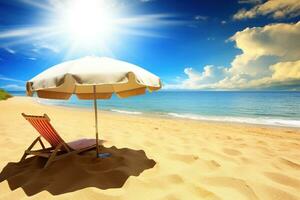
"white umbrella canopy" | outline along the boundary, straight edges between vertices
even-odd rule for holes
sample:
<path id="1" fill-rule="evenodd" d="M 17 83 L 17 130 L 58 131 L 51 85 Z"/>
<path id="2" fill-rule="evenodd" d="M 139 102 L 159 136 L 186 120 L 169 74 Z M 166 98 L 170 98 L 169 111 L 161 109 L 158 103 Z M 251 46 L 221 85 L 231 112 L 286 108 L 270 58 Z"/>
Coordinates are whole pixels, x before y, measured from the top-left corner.
<path id="1" fill-rule="evenodd" d="M 61 63 L 50 68 L 39 74 L 27 82 L 26 87 L 27 95 L 31 97 L 35 91 L 38 97 L 50 99 L 69 99 L 72 94 L 76 94 L 79 99 L 94 99 L 94 85 L 96 88 L 96 99 L 107 99 L 111 98 L 112 94 L 115 93 L 122 98 L 142 94 L 144 94 L 146 90 L 153 91 L 160 89 L 162 85 L 160 79 L 155 75 L 138 66 L 126 62 L 105 57 L 98 57 L 91 56 Z"/>
<path id="2" fill-rule="evenodd" d="M 50 68 L 37 75 L 26 83 L 26 92 L 28 96 L 32 96 L 36 92 L 38 97 L 50 99 L 69 99 L 72 94 L 76 94 L 79 99 L 94 99 L 95 117 L 96 147 L 97 158 L 99 154 L 97 112 L 97 99 L 110 99 L 113 93 L 122 98 L 143 94 L 148 90 L 151 91 L 159 90 L 162 86 L 160 78 L 140 67 L 123 61 L 105 57 L 100 57 L 91 56 L 61 63 Z"/>

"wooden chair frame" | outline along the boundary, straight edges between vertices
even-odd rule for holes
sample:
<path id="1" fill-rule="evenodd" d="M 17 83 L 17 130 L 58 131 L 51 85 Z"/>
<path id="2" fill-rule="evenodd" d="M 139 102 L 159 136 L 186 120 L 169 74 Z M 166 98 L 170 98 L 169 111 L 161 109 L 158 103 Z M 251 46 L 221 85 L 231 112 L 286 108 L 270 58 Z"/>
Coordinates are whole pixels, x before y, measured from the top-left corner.
<path id="1" fill-rule="evenodd" d="M 96 148 L 96 144 L 77 150 L 71 149 L 68 145 L 68 144 L 63 141 L 58 145 L 55 148 L 53 147 L 46 148 L 40 136 L 39 135 L 25 151 L 20 161 L 21 162 L 25 160 L 28 155 L 31 155 L 43 157 L 48 159 L 44 167 L 45 168 L 46 168 L 53 162 L 68 156 L 72 154 L 78 154 L 82 152 L 90 150 L 94 148 Z M 29 118 L 36 118 L 40 117 L 41 118 L 45 118 L 49 121 L 51 120 L 50 119 L 45 113 L 44 116 L 39 116 L 25 115 L 23 112 L 22 114 L 26 119 Z M 36 150 L 32 150 L 32 148 L 39 142 L 40 146 L 41 144 L 42 149 Z"/>

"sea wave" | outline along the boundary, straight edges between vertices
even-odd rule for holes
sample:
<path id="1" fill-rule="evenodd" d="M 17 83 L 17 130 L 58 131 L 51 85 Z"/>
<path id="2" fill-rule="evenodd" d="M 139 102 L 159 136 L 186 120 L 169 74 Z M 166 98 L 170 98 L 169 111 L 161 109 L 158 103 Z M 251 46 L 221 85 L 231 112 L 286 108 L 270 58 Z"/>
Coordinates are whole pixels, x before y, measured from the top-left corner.
<path id="1" fill-rule="evenodd" d="M 207 116 L 185 113 L 187 114 L 171 113 L 167 113 L 168 116 L 172 116 L 172 117 L 188 119 L 199 120 L 215 121 L 234 122 L 252 124 L 271 125 L 275 126 L 294 127 L 300 127 L 300 120 L 283 119 L 267 118 L 263 118 L 259 117 L 255 118 L 245 117 L 241 117 L 221 116 Z"/>
<path id="2" fill-rule="evenodd" d="M 134 111 L 119 110 L 117 109 L 111 109 L 111 111 L 125 114 L 132 114 L 137 115 L 142 114 L 142 112 Z"/>
<path id="3" fill-rule="evenodd" d="M 252 117 L 229 116 L 206 116 L 197 114 L 187 113 L 183 113 L 163 112 L 155 113 L 155 112 L 151 114 L 156 114 L 160 116 L 169 116 L 179 118 L 189 119 L 196 120 L 217 121 L 222 122 L 222 121 L 227 122 L 233 122 L 251 124 L 256 124 L 267 125 L 287 127 L 294 127 L 299 128 L 300 126 L 300 120 L 296 119 L 284 119 L 277 116 L 277 118 L 273 117 L 262 116 Z M 35 101 L 42 104 L 51 105 L 55 105 L 71 107 L 80 107 L 87 108 L 87 107 L 91 108 L 91 106 L 87 106 L 82 104 L 77 103 L 79 102 L 73 103 L 73 104 L 69 102 L 56 100 L 56 101 L 44 99 L 34 98 Z M 140 115 L 144 113 L 142 112 L 136 111 L 132 111 L 107 108 L 103 110 L 111 110 L 109 111 L 125 114 L 136 115 Z"/>

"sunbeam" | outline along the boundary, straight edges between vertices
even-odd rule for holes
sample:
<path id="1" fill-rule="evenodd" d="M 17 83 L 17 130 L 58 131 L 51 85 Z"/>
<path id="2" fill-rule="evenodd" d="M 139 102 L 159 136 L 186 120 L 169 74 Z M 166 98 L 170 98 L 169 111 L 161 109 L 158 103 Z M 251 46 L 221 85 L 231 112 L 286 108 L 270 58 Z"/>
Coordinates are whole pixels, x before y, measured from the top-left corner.
<path id="1" fill-rule="evenodd" d="M 22 28 L 0 29 L 0 40 L 2 48 L 14 47 L 20 44 L 27 44 L 32 45 L 42 39 L 44 43 L 50 42 L 58 48 L 67 48 L 65 58 L 72 57 L 73 52 L 84 51 L 87 53 L 101 51 L 109 52 L 110 55 L 114 53 L 110 50 L 110 44 L 120 40 L 129 36 L 140 37 L 167 38 L 170 37 L 158 31 L 158 27 L 181 25 L 187 24 L 187 22 L 176 20 L 176 16 L 168 14 L 127 15 L 124 6 L 120 6 L 115 1 L 93 0 L 73 0 L 40 2 L 32 0 L 20 0 L 25 4 L 43 10 L 44 18 L 38 19 L 42 22 L 37 25 L 22 25 Z"/>

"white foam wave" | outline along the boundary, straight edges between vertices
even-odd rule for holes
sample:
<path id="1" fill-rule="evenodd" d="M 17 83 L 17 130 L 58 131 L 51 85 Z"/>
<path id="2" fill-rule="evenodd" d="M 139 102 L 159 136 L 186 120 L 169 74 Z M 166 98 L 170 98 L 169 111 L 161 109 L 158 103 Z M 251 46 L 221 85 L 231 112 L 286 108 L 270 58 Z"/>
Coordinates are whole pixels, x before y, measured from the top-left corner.
<path id="1" fill-rule="evenodd" d="M 172 113 L 168 113 L 168 115 L 173 117 L 180 118 L 190 119 L 197 120 L 219 121 L 230 122 L 246 123 L 251 124 L 271 125 L 276 126 L 295 127 L 300 127 L 300 120 L 281 119 L 269 118 L 256 118 L 240 117 L 220 116 L 207 116 L 192 114 L 184 114 Z"/>
<path id="2" fill-rule="evenodd" d="M 137 115 L 142 114 L 142 112 L 134 111 L 128 111 L 115 109 L 111 109 L 111 111 L 125 114 L 132 114 Z"/>
<path id="3" fill-rule="evenodd" d="M 56 102 L 53 100 L 45 99 L 41 99 L 37 97 L 33 97 L 33 100 L 40 104 L 51 105 L 55 105 L 59 103 L 57 102 Z"/>
<path id="4" fill-rule="evenodd" d="M 284 119 L 275 118 L 259 117 L 252 117 L 254 118 L 249 117 L 245 117 L 223 116 L 205 116 L 196 114 L 186 113 L 181 114 L 179 113 L 160 113 L 160 115 L 166 115 L 178 118 L 191 119 L 196 120 L 217 121 L 222 122 L 220 121 L 229 122 L 234 122 L 252 124 L 271 125 L 276 126 L 291 127 L 295 127 L 299 128 L 300 126 L 300 120 Z M 56 101 L 44 99 L 34 98 L 35 101 L 42 104 L 51 105 L 59 105 L 66 106 L 69 104 L 64 103 L 61 101 L 56 100 Z M 115 109 L 111 109 L 111 111 L 119 113 L 135 115 L 139 115 L 144 113 L 136 111 L 131 111 Z"/>

